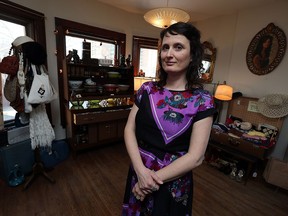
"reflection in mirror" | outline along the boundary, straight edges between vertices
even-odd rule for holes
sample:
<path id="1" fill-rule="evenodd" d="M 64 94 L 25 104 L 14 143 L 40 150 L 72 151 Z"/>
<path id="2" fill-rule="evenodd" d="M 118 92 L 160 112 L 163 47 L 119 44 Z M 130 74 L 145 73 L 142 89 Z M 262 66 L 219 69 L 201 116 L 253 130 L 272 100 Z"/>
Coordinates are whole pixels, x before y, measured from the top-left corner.
<path id="1" fill-rule="evenodd" d="M 200 76 L 203 82 L 206 83 L 211 83 L 213 79 L 214 68 L 215 64 L 216 56 L 216 48 L 214 48 L 210 42 L 206 41 L 204 43 L 203 41 L 204 53 L 204 57 L 202 62 L 203 66 L 203 68 L 200 72 Z"/>

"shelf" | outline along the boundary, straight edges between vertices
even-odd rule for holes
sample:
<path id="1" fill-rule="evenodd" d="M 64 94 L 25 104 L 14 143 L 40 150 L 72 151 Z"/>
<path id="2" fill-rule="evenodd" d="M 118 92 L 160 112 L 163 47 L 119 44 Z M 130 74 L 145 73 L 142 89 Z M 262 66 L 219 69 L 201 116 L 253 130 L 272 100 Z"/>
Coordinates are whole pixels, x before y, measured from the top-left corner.
<path id="1" fill-rule="evenodd" d="M 100 112 L 91 112 L 79 113 L 73 114 L 73 123 L 76 125 L 92 124 L 101 122 L 105 122 L 114 121 L 116 120 L 128 118 L 128 116 L 130 112 L 130 110 L 110 110 L 112 111 Z"/>
<path id="2" fill-rule="evenodd" d="M 127 109 L 133 106 L 133 101 L 128 97 L 118 98 L 120 97 L 112 97 L 106 98 L 108 97 L 104 97 L 100 99 L 97 99 L 85 100 L 81 99 L 72 101 L 66 101 L 66 103 L 65 107 L 69 110 L 80 110 L 78 111 L 85 110 L 92 110 L 90 111 L 97 110 L 102 110 L 121 109 Z"/>
<path id="3" fill-rule="evenodd" d="M 94 76 L 96 78 L 100 78 L 105 76 L 107 72 L 111 72 L 113 71 L 118 72 L 122 75 L 129 75 L 130 77 L 130 74 L 127 74 L 127 71 L 132 71 L 132 77 L 133 75 L 133 68 L 131 67 L 115 67 L 103 66 L 93 65 L 81 64 L 67 63 L 67 68 L 68 72 L 67 76 L 71 78 L 86 78 Z"/>
<path id="4" fill-rule="evenodd" d="M 64 91 L 63 100 L 65 109 L 66 117 L 67 137 L 74 153 L 80 150 L 86 149 L 112 142 L 123 140 L 125 126 L 132 106 L 133 106 L 134 92 L 134 86 L 133 67 L 126 68 L 101 66 L 82 64 L 67 63 L 63 75 L 63 81 Z M 126 91 L 118 91 L 119 89 L 110 92 L 104 89 L 104 84 L 129 85 L 129 89 Z M 69 80 L 82 80 L 83 83 L 80 90 L 72 92 L 69 86 Z M 90 89 L 91 93 L 86 90 L 90 87 L 84 86 L 85 79 L 91 78 L 93 82 L 96 82 L 95 88 Z M 113 77 L 107 72 L 118 72 L 117 77 Z M 101 85 L 103 90 L 99 89 Z M 82 131 L 84 127 L 86 131 Z"/>
<path id="5" fill-rule="evenodd" d="M 102 98 L 113 97 L 111 98 L 118 97 L 130 97 L 135 93 L 133 91 L 117 92 L 112 92 L 114 93 L 109 92 L 105 92 L 101 93 L 97 92 L 88 92 L 82 91 L 78 93 L 76 90 L 75 94 L 81 95 L 81 98 L 83 98 L 87 100 L 95 98 Z M 72 93 L 73 92 L 69 90 L 71 96 Z"/>

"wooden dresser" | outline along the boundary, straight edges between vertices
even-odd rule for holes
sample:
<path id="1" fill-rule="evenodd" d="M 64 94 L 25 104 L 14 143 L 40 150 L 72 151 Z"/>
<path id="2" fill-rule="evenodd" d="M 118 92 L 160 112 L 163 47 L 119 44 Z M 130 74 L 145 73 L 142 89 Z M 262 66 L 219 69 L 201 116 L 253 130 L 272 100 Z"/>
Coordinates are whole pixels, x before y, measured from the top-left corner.
<path id="1" fill-rule="evenodd" d="M 248 163 L 247 172 L 246 176 L 245 183 L 251 174 L 254 164 L 259 160 L 265 160 L 271 148 L 265 148 L 246 140 L 240 138 L 236 138 L 228 135 L 228 133 L 222 133 L 215 129 L 212 129 L 209 143 L 209 147 L 219 149 L 217 150 L 223 151 L 231 155 L 237 159 L 244 160 Z M 240 118 L 244 121 L 252 123 L 256 127 L 260 124 L 268 124 L 278 128 L 279 133 L 284 119 L 276 119 L 268 118 L 264 116 L 257 112 L 256 102 L 259 100 L 256 98 L 244 97 L 240 97 L 229 102 L 227 117 L 232 116 Z"/>
<path id="2" fill-rule="evenodd" d="M 222 133 L 214 129 L 212 129 L 210 137 L 210 142 L 215 143 L 214 145 L 222 146 L 222 148 L 226 148 L 225 147 L 231 151 L 236 152 L 239 154 L 241 154 L 257 158 L 262 160 L 265 159 L 267 149 L 260 147 L 257 145 L 253 143 L 243 139 L 237 138 L 232 137 L 225 133 Z"/>

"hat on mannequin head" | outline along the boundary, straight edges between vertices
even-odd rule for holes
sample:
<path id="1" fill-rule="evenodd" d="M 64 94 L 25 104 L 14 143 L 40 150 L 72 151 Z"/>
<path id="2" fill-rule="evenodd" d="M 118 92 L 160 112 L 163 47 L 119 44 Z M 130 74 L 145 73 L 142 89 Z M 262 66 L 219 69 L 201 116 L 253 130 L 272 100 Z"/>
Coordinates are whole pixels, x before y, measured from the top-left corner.
<path id="1" fill-rule="evenodd" d="M 12 46 L 17 47 L 25 43 L 29 42 L 33 42 L 34 40 L 31 38 L 27 36 L 21 36 L 17 37 L 12 43 Z"/>

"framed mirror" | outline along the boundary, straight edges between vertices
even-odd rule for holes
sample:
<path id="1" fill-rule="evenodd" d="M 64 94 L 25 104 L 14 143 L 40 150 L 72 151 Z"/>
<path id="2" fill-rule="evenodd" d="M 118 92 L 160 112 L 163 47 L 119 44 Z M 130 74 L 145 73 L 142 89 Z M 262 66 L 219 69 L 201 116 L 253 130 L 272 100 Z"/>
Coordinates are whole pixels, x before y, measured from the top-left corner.
<path id="1" fill-rule="evenodd" d="M 250 43 L 246 55 L 246 61 L 248 68 L 253 74 L 260 75 L 265 75 L 271 72 L 279 65 L 283 58 L 285 54 L 286 48 L 286 36 L 283 30 L 276 26 L 272 22 L 256 34 Z"/>
<path id="2" fill-rule="evenodd" d="M 214 48 L 210 42 L 206 41 L 203 42 L 204 51 L 204 55 L 202 63 L 203 64 L 203 68 L 200 72 L 200 76 L 203 82 L 206 83 L 211 83 L 213 79 L 213 75 L 214 71 L 216 56 L 216 48 Z"/>

